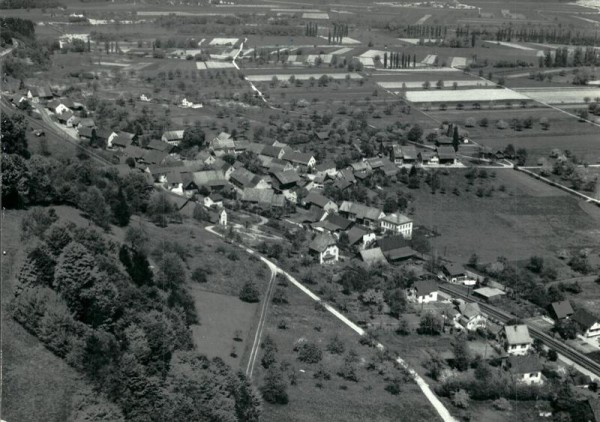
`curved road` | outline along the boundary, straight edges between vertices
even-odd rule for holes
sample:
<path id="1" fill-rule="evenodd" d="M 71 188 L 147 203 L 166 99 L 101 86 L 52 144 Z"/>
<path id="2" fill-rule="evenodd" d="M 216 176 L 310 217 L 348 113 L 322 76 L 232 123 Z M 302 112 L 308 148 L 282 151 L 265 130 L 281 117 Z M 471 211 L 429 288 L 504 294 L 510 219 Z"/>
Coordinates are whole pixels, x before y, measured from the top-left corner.
<path id="1" fill-rule="evenodd" d="M 252 249 L 233 242 L 232 243 L 240 247 L 250 254 L 257 256 L 268 265 L 272 272 L 279 273 L 285 276 L 294 285 L 313 300 L 321 303 L 325 309 L 354 331 L 361 336 L 366 335 L 366 331 L 354 323 L 332 306 L 324 301 L 296 279 L 284 270 Z M 410 368 L 406 361 L 399 357 L 396 358 L 397 363 L 408 371 L 427 399 L 444 422 L 457 422 L 457 421 L 435 394 L 427 383 L 417 372 Z M 266 309 L 264 315 L 261 311 L 261 318 L 251 353 L 251 359 L 248 364 L 247 373 L 251 376 L 256 358 L 258 346 L 260 343 L 260 338 L 266 317 Z M 223 236 L 212 228 L 215 226 L 209 226 L 204 228 L 211 233 L 222 238 Z M 380 350 L 384 350 L 385 346 L 380 343 L 376 343 L 376 347 Z M 269 300 L 265 300 L 263 304 L 263 308 L 267 309 Z M 273 275 L 268 289 L 270 290 L 275 278 Z M 267 299 L 270 291 L 268 290 Z"/>

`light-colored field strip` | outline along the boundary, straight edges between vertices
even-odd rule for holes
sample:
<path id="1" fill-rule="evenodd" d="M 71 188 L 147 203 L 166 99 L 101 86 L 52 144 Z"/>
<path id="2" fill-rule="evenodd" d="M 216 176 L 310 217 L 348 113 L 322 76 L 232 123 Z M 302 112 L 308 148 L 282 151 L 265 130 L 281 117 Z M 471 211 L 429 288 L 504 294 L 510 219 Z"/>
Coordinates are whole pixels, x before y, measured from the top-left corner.
<path id="1" fill-rule="evenodd" d="M 373 58 L 367 57 L 357 57 L 358 61 L 365 67 L 369 68 L 373 68 L 375 67 L 374 60 Z"/>
<path id="2" fill-rule="evenodd" d="M 126 63 L 108 62 L 100 62 L 99 64 L 102 66 L 121 67 L 128 67 L 131 65 Z"/>
<path id="3" fill-rule="evenodd" d="M 330 53 L 330 54 L 335 55 L 343 55 L 348 53 L 352 51 L 353 49 L 354 48 L 343 47 L 345 48 L 341 48 Z"/>
<path id="4" fill-rule="evenodd" d="M 492 87 L 497 85 L 495 84 L 480 80 L 444 80 L 444 89 L 452 89 L 455 82 L 458 87 Z M 422 88 L 425 80 L 421 81 L 408 81 L 404 82 L 400 81 L 384 82 L 377 82 L 378 85 L 385 89 L 400 89 L 404 86 L 409 89 Z M 431 84 L 431 89 L 437 89 L 436 84 L 438 80 L 428 80 Z"/>
<path id="5" fill-rule="evenodd" d="M 428 55 L 420 62 L 426 65 L 434 65 L 437 58 L 437 55 L 434 55 L 430 54 Z"/>
<path id="6" fill-rule="evenodd" d="M 406 99 L 412 102 L 419 103 L 455 102 L 459 101 L 464 102 L 474 102 L 507 101 L 528 100 L 529 97 L 509 89 L 496 89 L 490 88 L 487 89 L 447 90 L 438 90 L 434 89 L 417 91 L 410 91 L 406 92 Z"/>
<path id="7" fill-rule="evenodd" d="M 207 39 L 203 38 L 198 42 L 198 47 L 200 47 L 206 40 Z"/>
<path id="8" fill-rule="evenodd" d="M 422 68 L 416 67 L 418 68 L 394 69 L 377 69 L 382 71 L 382 73 L 376 74 L 373 76 L 379 76 L 394 75 L 398 73 L 423 73 L 440 72 L 444 73 L 449 72 L 460 72 L 461 70 L 455 68 L 449 67 L 420 67 Z M 419 63 L 416 64 L 419 66 Z"/>
<path id="9" fill-rule="evenodd" d="M 359 57 L 366 58 L 374 58 L 377 56 L 379 56 L 382 60 L 386 52 L 382 50 L 368 50 L 359 56 Z"/>
<path id="10" fill-rule="evenodd" d="M 588 81 L 588 83 L 587 84 L 591 86 L 600 86 L 600 80 L 594 80 L 592 81 Z"/>
<path id="11" fill-rule="evenodd" d="M 220 46 L 229 44 L 233 45 L 238 42 L 239 38 L 214 38 L 214 39 L 210 41 L 209 45 L 214 46 Z"/>
<path id="12" fill-rule="evenodd" d="M 600 22 L 595 20 L 590 19 L 577 16 L 571 16 L 573 17 L 580 20 L 590 23 L 591 23 L 597 26 L 600 26 Z"/>
<path id="13" fill-rule="evenodd" d="M 400 41 L 414 45 L 417 45 L 421 40 L 421 38 L 399 38 Z M 424 43 L 436 43 L 440 41 L 439 39 L 423 39 Z"/>
<path id="14" fill-rule="evenodd" d="M 210 60 L 212 61 L 206 61 L 205 64 L 207 69 L 222 69 L 235 68 L 234 64 L 230 62 L 220 61 L 214 61 Z"/>
<path id="15" fill-rule="evenodd" d="M 328 13 L 313 13 L 309 12 L 307 13 L 303 13 L 302 16 L 303 19 L 308 19 L 323 20 L 327 20 L 330 18 L 329 17 Z"/>
<path id="16" fill-rule="evenodd" d="M 206 64 L 203 62 L 197 61 L 196 64 L 196 68 L 199 70 L 206 70 L 207 68 Z"/>
<path id="17" fill-rule="evenodd" d="M 592 100 L 600 96 L 600 88 L 572 88 L 525 88 L 517 89 L 515 90 L 529 97 L 541 102 L 551 104 L 583 104 L 586 97 Z"/>
<path id="18" fill-rule="evenodd" d="M 416 20 L 415 25 L 421 25 L 427 21 L 432 15 L 428 14 L 427 14 L 421 18 L 417 21 Z"/>
<path id="19" fill-rule="evenodd" d="M 362 42 L 358 40 L 348 37 L 342 37 L 341 43 L 339 43 L 343 45 L 346 44 L 361 44 Z M 323 39 L 328 39 L 328 37 L 320 35 L 319 37 Z M 326 47 L 328 46 L 323 46 Z"/>
<path id="20" fill-rule="evenodd" d="M 509 42 L 495 41 L 491 41 L 487 40 L 489 41 L 485 41 L 485 43 L 494 44 L 516 49 L 528 51 L 532 51 L 536 50 L 536 49 L 517 43 Z"/>
<path id="21" fill-rule="evenodd" d="M 295 13 L 321 13 L 323 12 L 319 9 L 298 9 L 288 8 L 290 9 L 282 8 L 274 8 L 270 10 L 273 12 Z"/>
<path id="22" fill-rule="evenodd" d="M 295 79 L 304 81 L 308 80 L 312 77 L 318 79 L 324 75 L 336 80 L 342 80 L 348 77 L 351 79 L 362 79 L 361 75 L 354 73 L 313 73 L 311 74 L 293 74 Z M 289 80 L 292 74 L 269 74 L 267 75 L 247 75 L 246 80 L 253 82 L 270 82 L 275 75 L 279 81 Z"/>
<path id="23" fill-rule="evenodd" d="M 236 16 L 232 13 L 221 13 L 201 12 L 197 12 L 191 13 L 193 12 L 169 11 L 138 11 L 137 14 L 139 16 L 166 16 L 170 15 L 183 16 Z"/>
<path id="24" fill-rule="evenodd" d="M 453 57 L 451 62 L 450 65 L 452 67 L 462 68 L 466 67 L 467 63 L 467 59 L 464 57 Z"/>

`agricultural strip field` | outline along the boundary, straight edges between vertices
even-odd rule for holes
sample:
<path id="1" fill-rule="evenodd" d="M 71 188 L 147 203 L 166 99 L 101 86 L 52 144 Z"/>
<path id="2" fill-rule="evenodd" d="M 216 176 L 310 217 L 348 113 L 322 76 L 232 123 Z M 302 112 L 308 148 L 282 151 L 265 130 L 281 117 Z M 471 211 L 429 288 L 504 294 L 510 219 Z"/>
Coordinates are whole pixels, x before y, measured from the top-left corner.
<path id="1" fill-rule="evenodd" d="M 600 209 L 577 199 L 564 192 L 510 169 L 497 170 L 493 184 L 507 186 L 507 193 L 501 194 L 497 192 L 491 197 L 478 198 L 471 193 L 462 192 L 459 196 L 450 193 L 433 195 L 425 190 L 413 191 L 416 198 L 416 224 L 433 228 L 442 235 L 432 240 L 433 248 L 450 259 L 466 263 L 472 253 L 477 253 L 485 263 L 503 255 L 510 260 L 517 260 L 533 255 L 547 256 L 554 255 L 560 248 L 572 248 L 593 247 L 600 242 L 600 233 L 596 230 L 600 225 Z M 464 172 L 455 169 L 442 179 L 442 184 L 451 188 L 464 184 Z"/>
<path id="2" fill-rule="evenodd" d="M 521 88 L 515 89 L 519 92 L 538 101 L 550 104 L 581 104 L 585 103 L 585 98 L 592 100 L 596 98 L 600 98 L 600 88 L 570 88 L 537 88 L 533 89 L 529 88 Z"/>
<path id="3" fill-rule="evenodd" d="M 319 79 L 322 75 L 336 80 L 353 79 L 362 79 L 362 76 L 356 73 L 318 73 L 304 74 L 300 73 L 284 74 L 277 74 L 255 75 L 247 75 L 246 79 L 252 82 L 269 82 L 275 77 L 280 80 L 288 80 L 292 75 L 296 79 L 305 81 L 311 78 Z"/>
<path id="4" fill-rule="evenodd" d="M 404 82 L 400 81 L 390 82 L 378 82 L 377 84 L 383 88 L 388 89 L 399 89 L 405 87 L 409 89 L 422 89 L 425 82 L 430 82 L 432 86 L 432 89 L 439 89 L 434 85 L 437 80 L 410 81 Z M 496 87 L 495 83 L 483 81 L 484 80 L 443 80 L 444 84 L 443 88 L 447 89 L 451 89 L 455 83 L 459 87 Z"/>
<path id="5" fill-rule="evenodd" d="M 441 102 L 454 101 L 469 102 L 480 101 L 484 102 L 495 101 L 510 101 L 525 100 L 529 99 L 527 96 L 509 89 L 475 89 L 461 90 L 459 95 L 452 91 L 432 90 L 410 91 L 405 93 L 407 100 L 417 103 L 432 102 Z"/>

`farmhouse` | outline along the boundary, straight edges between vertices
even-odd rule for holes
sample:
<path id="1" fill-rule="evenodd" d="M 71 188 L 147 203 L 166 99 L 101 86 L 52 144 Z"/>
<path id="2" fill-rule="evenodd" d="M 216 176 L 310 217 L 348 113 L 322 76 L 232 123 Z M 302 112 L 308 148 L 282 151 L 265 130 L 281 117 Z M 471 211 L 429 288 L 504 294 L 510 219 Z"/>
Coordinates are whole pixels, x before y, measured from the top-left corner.
<path id="1" fill-rule="evenodd" d="M 468 286 L 472 286 L 476 284 L 476 280 L 468 276 L 466 271 L 464 267 L 460 264 L 454 263 L 447 263 L 442 266 L 442 276 L 449 282 L 455 284 L 460 284 Z"/>
<path id="2" fill-rule="evenodd" d="M 308 153 L 304 153 L 292 151 L 293 152 L 288 152 L 284 154 L 282 159 L 289 162 L 296 167 L 303 170 L 307 170 L 312 168 L 316 165 L 316 160 L 312 154 Z"/>
<path id="3" fill-rule="evenodd" d="M 315 171 L 317 176 L 323 176 L 321 177 L 329 176 L 327 177 L 333 178 L 337 175 L 337 171 L 335 162 L 329 161 L 316 165 L 314 168 Z"/>
<path id="4" fill-rule="evenodd" d="M 135 143 L 138 135 L 122 131 L 119 132 L 111 134 L 107 141 L 108 148 L 123 149 Z"/>
<path id="5" fill-rule="evenodd" d="M 162 140 L 154 139 L 147 144 L 146 148 L 151 150 L 160 151 L 168 154 L 169 153 L 173 150 L 174 146 L 174 145 L 170 143 L 164 142 Z"/>
<path id="6" fill-rule="evenodd" d="M 402 164 L 414 164 L 417 160 L 418 159 L 418 155 L 415 146 L 411 145 L 407 145 L 409 146 L 402 146 L 401 150 L 402 152 Z"/>
<path id="7" fill-rule="evenodd" d="M 528 326 L 522 324 L 520 325 L 508 325 L 504 327 L 502 335 L 507 353 L 514 356 L 521 355 L 526 355 L 530 350 L 533 342 L 529 334 Z"/>
<path id="8" fill-rule="evenodd" d="M 334 214 L 327 214 L 325 218 L 313 224 L 312 223 L 312 228 L 318 231 L 326 231 L 332 233 L 338 234 L 349 229 L 352 224 L 352 222 L 338 215 Z"/>
<path id="9" fill-rule="evenodd" d="M 449 146 L 440 146 L 437 150 L 438 160 L 440 165 L 449 165 L 456 164 L 457 160 L 456 157 L 456 153 L 453 147 Z"/>
<path id="10" fill-rule="evenodd" d="M 230 154 L 235 154 L 235 144 L 230 134 L 222 132 L 211 141 L 209 146 L 211 151 L 217 156 L 220 156 Z"/>
<path id="11" fill-rule="evenodd" d="M 400 235 L 385 237 L 377 240 L 377 243 L 386 257 L 389 262 L 406 260 L 413 257 L 416 253 L 412 248 L 408 247 L 404 236 Z"/>
<path id="12" fill-rule="evenodd" d="M 283 195 L 276 194 L 270 189 L 261 189 L 247 188 L 242 191 L 240 201 L 245 202 L 252 203 L 264 208 L 283 208 L 285 204 L 285 199 Z"/>
<path id="13" fill-rule="evenodd" d="M 460 316 L 458 321 L 463 327 L 469 331 L 474 331 L 480 328 L 485 328 L 487 321 L 486 317 L 482 314 L 479 305 L 474 302 L 472 303 L 461 303 L 458 308 L 460 313 Z"/>
<path id="14" fill-rule="evenodd" d="M 161 138 L 162 141 L 169 144 L 176 146 L 183 140 L 184 134 L 184 130 L 175 130 L 171 131 L 168 131 L 164 132 Z"/>
<path id="15" fill-rule="evenodd" d="M 567 300 L 562 300 L 564 301 L 554 302 L 550 305 L 549 310 L 550 316 L 557 321 L 570 318 L 574 313 L 574 311 L 569 301 Z"/>
<path id="16" fill-rule="evenodd" d="M 203 205 L 207 208 L 211 208 L 215 207 L 219 208 L 223 207 L 223 196 L 217 193 L 214 193 L 209 195 L 205 197 L 203 201 Z"/>
<path id="17" fill-rule="evenodd" d="M 435 165 L 439 164 L 439 159 L 437 155 L 432 151 L 421 151 L 423 152 L 419 152 L 418 157 L 420 161 L 423 165 Z"/>
<path id="18" fill-rule="evenodd" d="M 387 264 L 387 261 L 383 253 L 379 247 L 370 249 L 360 250 L 360 254 L 361 258 L 366 265 L 370 266 L 378 264 Z"/>
<path id="19" fill-rule="evenodd" d="M 336 244 L 336 240 L 332 235 L 328 233 L 323 234 L 319 235 L 310 243 L 309 247 L 309 251 L 311 255 L 315 256 L 320 264 L 328 264 L 337 262 L 339 258 L 339 249 Z"/>
<path id="20" fill-rule="evenodd" d="M 522 383 L 530 385 L 535 384 L 539 385 L 543 383 L 542 372 L 543 366 L 537 357 L 532 355 L 528 356 L 510 356 L 507 360 L 506 365 L 509 372 L 516 382 Z"/>
<path id="21" fill-rule="evenodd" d="M 406 239 L 411 239 L 412 237 L 413 221 L 409 218 L 402 214 L 396 213 L 391 213 L 393 214 L 386 215 L 380 219 L 380 227 L 384 233 L 389 232 L 396 234 L 400 234 Z"/>
<path id="22" fill-rule="evenodd" d="M 193 172 L 193 178 L 194 184 L 199 188 L 203 186 L 212 189 L 220 189 L 227 185 L 228 182 L 223 172 L 215 170 L 203 170 L 205 171 Z"/>
<path id="23" fill-rule="evenodd" d="M 237 169 L 232 172 L 229 178 L 230 182 L 236 187 L 242 189 L 246 188 L 269 189 L 271 188 L 270 184 L 266 181 L 264 177 L 259 176 L 251 172 L 245 168 L 242 167 Z"/>
<path id="24" fill-rule="evenodd" d="M 408 296 L 412 299 L 419 303 L 425 303 L 436 302 L 438 299 L 438 287 L 436 283 L 430 280 L 421 280 L 414 283 L 413 287 L 409 289 Z"/>
<path id="25" fill-rule="evenodd" d="M 317 207 L 331 213 L 335 213 L 339 210 L 337 204 L 333 201 L 327 198 L 318 192 L 312 189 L 303 201 L 306 207 Z"/>
<path id="26" fill-rule="evenodd" d="M 288 190 L 294 188 L 300 180 L 299 175 L 294 171 L 285 171 L 283 172 L 276 172 L 272 173 L 273 179 L 274 177 L 273 183 L 273 187 L 280 191 Z"/>
<path id="27" fill-rule="evenodd" d="M 343 201 L 339 209 L 339 213 L 352 221 L 365 225 L 374 230 L 379 224 L 379 220 L 386 215 L 379 209 L 353 202 Z"/>
<path id="28" fill-rule="evenodd" d="M 375 233 L 370 232 L 362 227 L 354 225 L 347 233 L 348 237 L 348 244 L 351 246 L 358 245 L 360 249 L 364 249 L 375 241 L 376 238 Z"/>
<path id="29" fill-rule="evenodd" d="M 584 336 L 589 338 L 591 337 L 600 336 L 600 322 L 598 318 L 584 309 L 578 309 L 570 318 L 579 325 L 578 326 L 582 329 Z"/>
<path id="30" fill-rule="evenodd" d="M 282 159 L 285 154 L 286 154 L 286 150 L 283 148 L 269 145 L 265 145 L 260 154 L 261 155 L 272 158 Z"/>

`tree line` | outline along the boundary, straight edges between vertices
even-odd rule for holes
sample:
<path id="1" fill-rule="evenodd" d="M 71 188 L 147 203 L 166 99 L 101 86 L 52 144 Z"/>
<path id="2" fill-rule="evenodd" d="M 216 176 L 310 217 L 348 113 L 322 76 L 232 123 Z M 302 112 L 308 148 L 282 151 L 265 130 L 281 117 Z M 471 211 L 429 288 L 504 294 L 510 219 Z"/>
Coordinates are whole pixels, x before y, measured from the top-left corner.
<path id="1" fill-rule="evenodd" d="M 411 57 L 409 53 L 405 54 L 404 52 L 399 53 L 397 52 L 390 52 L 389 55 L 385 51 L 383 59 L 383 67 L 392 69 L 392 68 L 396 69 L 401 68 L 407 68 L 411 67 Z M 416 67 L 416 53 L 412 57 L 412 68 Z"/>

